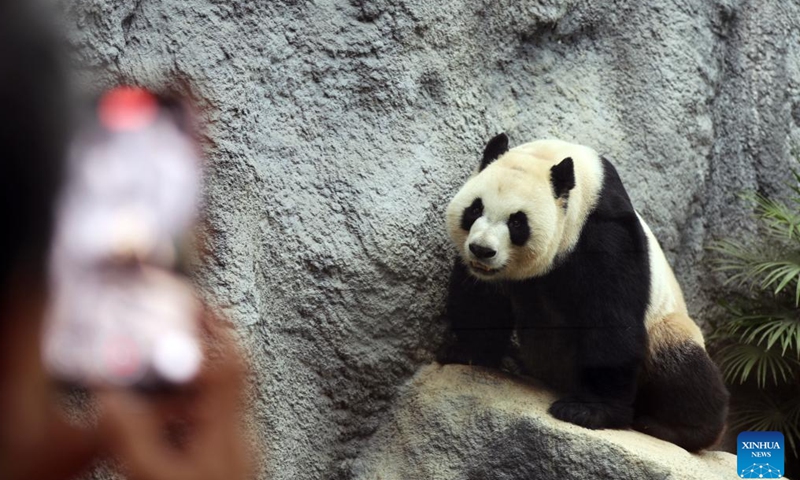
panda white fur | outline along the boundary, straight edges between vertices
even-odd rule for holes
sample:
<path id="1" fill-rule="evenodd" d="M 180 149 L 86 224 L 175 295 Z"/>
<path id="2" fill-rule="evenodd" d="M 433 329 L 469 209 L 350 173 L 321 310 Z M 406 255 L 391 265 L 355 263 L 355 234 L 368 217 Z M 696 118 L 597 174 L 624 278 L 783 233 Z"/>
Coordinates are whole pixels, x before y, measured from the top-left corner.
<path id="1" fill-rule="evenodd" d="M 695 452 L 719 441 L 727 413 L 728 395 L 718 370 L 706 353 L 701 331 L 688 315 L 681 289 L 655 237 L 633 207 L 613 165 L 590 148 L 558 140 L 540 140 L 508 150 L 508 138 L 502 133 L 487 143 L 478 171 L 464 184 L 447 208 L 445 225 L 459 253 L 451 276 L 447 313 L 456 340 L 439 359 L 443 361 L 498 366 L 516 329 L 522 362 L 527 373 L 540 378 L 564 394 L 549 410 L 554 417 L 589 428 L 634 428 Z"/>

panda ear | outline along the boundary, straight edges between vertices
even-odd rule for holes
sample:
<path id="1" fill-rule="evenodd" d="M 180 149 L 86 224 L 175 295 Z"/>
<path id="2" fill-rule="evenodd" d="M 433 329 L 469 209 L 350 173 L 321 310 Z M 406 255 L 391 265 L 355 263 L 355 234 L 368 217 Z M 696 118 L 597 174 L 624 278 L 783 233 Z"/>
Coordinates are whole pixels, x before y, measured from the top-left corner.
<path id="1" fill-rule="evenodd" d="M 484 150 L 479 171 L 483 170 L 490 164 L 496 160 L 502 155 L 508 151 L 509 140 L 507 135 L 504 133 L 500 133 L 500 134 L 492 138 L 487 144 Z"/>
<path id="2" fill-rule="evenodd" d="M 551 175 L 550 175 L 554 193 L 556 198 L 566 197 L 571 189 L 575 187 L 574 165 L 571 157 L 567 157 L 558 164 L 551 168 Z"/>

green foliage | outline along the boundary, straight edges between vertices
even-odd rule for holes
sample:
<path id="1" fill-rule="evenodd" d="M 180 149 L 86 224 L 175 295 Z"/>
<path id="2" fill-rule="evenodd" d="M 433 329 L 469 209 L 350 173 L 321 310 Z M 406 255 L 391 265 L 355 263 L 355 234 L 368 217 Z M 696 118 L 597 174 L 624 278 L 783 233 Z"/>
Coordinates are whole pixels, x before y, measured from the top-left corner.
<path id="1" fill-rule="evenodd" d="M 722 367 L 722 372 L 727 382 L 738 381 L 743 384 L 751 375 L 755 376 L 759 387 L 764 388 L 768 379 L 772 379 L 775 384 L 791 381 L 795 366 L 774 349 L 765 348 L 761 345 L 750 343 L 732 343 L 721 348 L 717 355 L 717 359 Z"/>
<path id="2" fill-rule="evenodd" d="M 788 205 L 759 195 L 745 196 L 752 204 L 763 235 L 757 242 L 748 244 L 730 239 L 720 241 L 710 247 L 715 253 L 714 263 L 716 270 L 726 275 L 726 285 L 731 287 L 728 301 L 723 304 L 729 314 L 716 324 L 716 330 L 710 339 L 717 348 L 715 357 L 727 382 L 731 384 L 754 383 L 761 393 L 732 407 L 731 428 L 743 430 L 777 430 L 783 432 L 795 456 L 800 445 L 800 340 L 800 174 L 793 172 L 796 185 L 792 188 L 795 194 Z"/>
<path id="3" fill-rule="evenodd" d="M 735 431 L 780 431 L 784 434 L 792 452 L 796 455 L 800 436 L 800 403 L 793 399 L 780 402 L 768 395 L 762 395 L 756 399 L 742 405 L 735 410 L 729 427 Z"/>
<path id="4" fill-rule="evenodd" d="M 800 214 L 792 211 L 782 203 L 767 199 L 759 195 L 745 197 L 755 204 L 756 214 L 765 228 L 766 237 L 761 245 L 747 245 L 734 240 L 723 240 L 712 245 L 711 250 L 716 251 L 719 255 L 715 262 L 717 269 L 730 275 L 727 280 L 728 285 L 733 283 L 764 291 L 770 291 L 776 296 L 786 291 L 788 287 L 793 287 L 795 306 L 800 305 L 800 246 Z M 794 202 L 800 206 L 800 192 Z"/>

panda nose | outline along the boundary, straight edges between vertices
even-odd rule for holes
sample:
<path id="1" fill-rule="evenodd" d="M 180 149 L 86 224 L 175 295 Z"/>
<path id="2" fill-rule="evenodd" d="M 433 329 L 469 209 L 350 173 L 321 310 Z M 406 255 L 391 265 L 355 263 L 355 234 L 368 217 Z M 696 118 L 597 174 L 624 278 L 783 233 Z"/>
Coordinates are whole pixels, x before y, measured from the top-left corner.
<path id="1" fill-rule="evenodd" d="M 476 243 L 471 243 L 469 246 L 470 251 L 479 259 L 487 259 L 495 256 L 497 252 L 495 250 L 475 244 Z"/>

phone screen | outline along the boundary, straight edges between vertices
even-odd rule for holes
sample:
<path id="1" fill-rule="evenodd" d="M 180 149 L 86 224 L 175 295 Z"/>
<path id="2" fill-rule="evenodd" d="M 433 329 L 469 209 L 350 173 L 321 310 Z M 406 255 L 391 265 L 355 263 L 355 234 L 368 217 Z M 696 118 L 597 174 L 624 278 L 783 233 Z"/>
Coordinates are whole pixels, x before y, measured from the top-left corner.
<path id="1" fill-rule="evenodd" d="M 190 234 L 195 220 L 201 181 L 201 163 L 197 148 L 185 126 L 186 111 L 142 89 L 122 87 L 106 93 L 90 110 L 85 122 L 73 140 L 68 161 L 67 181 L 56 209 L 56 225 L 50 264 L 51 297 L 43 339 L 44 363 L 54 377 L 67 382 L 88 385 L 144 386 L 162 383 L 181 383 L 191 380 L 202 362 L 197 322 L 202 311 L 189 282 L 176 270 L 178 244 Z"/>

